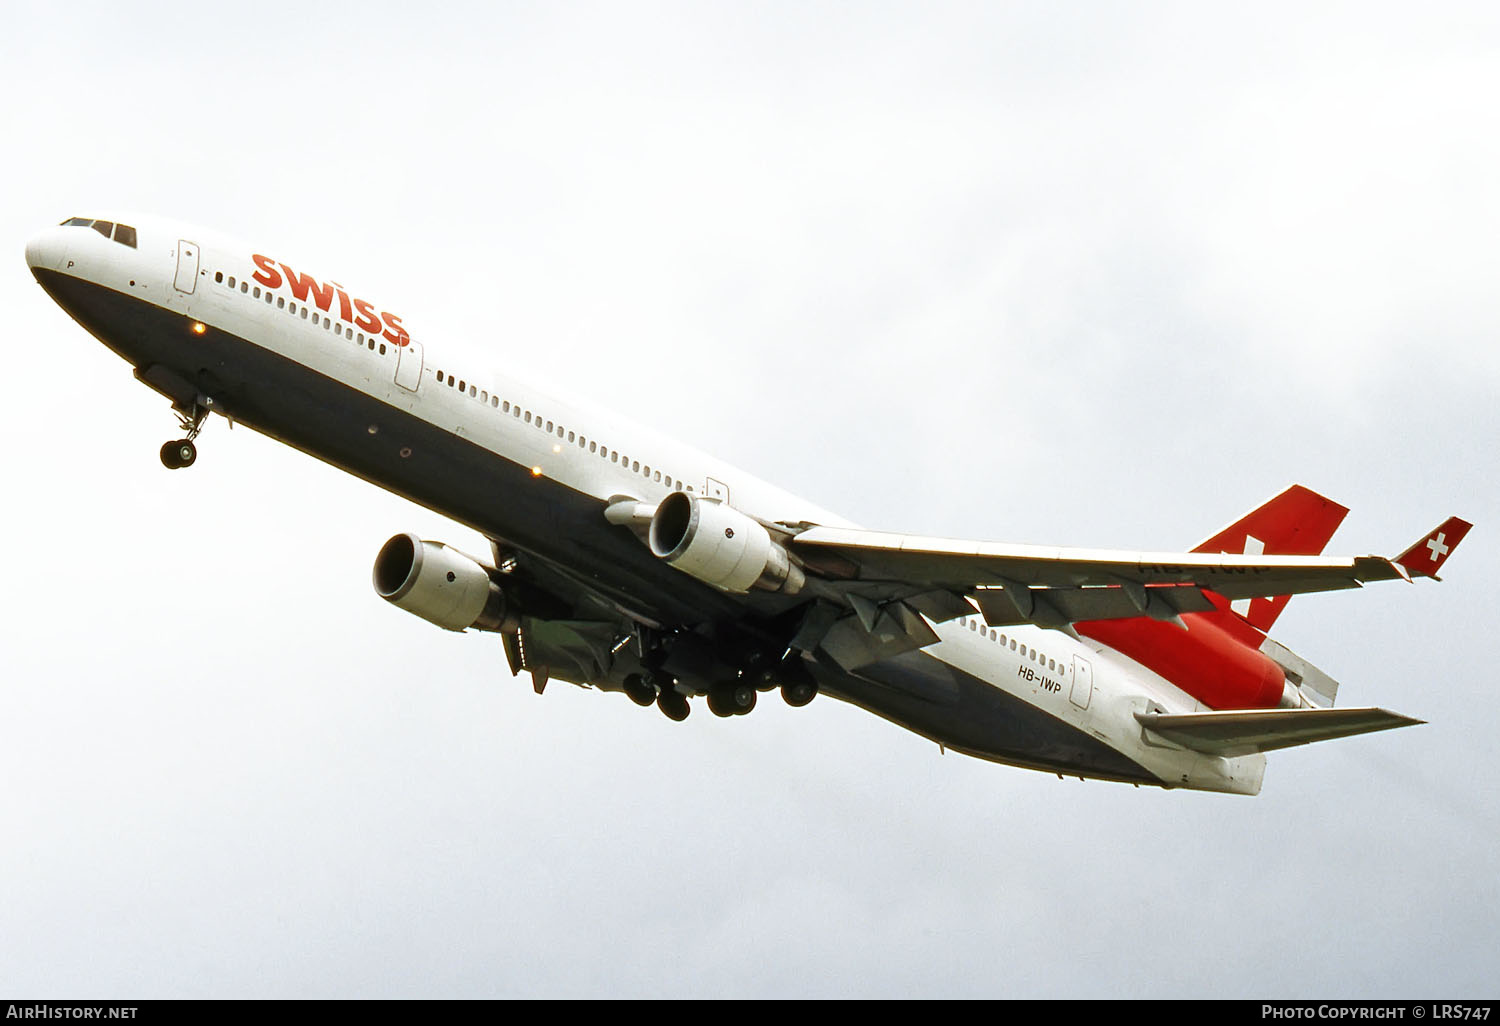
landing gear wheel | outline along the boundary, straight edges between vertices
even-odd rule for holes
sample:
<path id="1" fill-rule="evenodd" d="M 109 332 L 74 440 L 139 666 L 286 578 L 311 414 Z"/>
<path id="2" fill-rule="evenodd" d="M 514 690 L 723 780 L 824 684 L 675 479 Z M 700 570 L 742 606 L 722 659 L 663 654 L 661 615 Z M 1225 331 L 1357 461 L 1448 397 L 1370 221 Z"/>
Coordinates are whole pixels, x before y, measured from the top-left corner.
<path id="1" fill-rule="evenodd" d="M 165 443 L 160 450 L 161 463 L 169 469 L 180 469 L 190 466 L 195 462 L 197 454 L 194 442 L 188 438 Z"/>
<path id="2" fill-rule="evenodd" d="M 710 710 L 717 717 L 726 718 L 734 715 L 735 711 L 729 700 L 727 689 L 716 687 L 709 691 L 707 698 L 707 703 Z"/>
<path id="3" fill-rule="evenodd" d="M 623 688 L 628 697 L 636 704 L 643 707 L 653 705 L 657 700 L 657 692 L 641 675 L 631 674 L 624 679 Z"/>
<path id="4" fill-rule="evenodd" d="M 756 705 L 757 693 L 755 688 L 749 681 L 738 681 L 716 686 L 709 691 L 708 700 L 710 710 L 716 715 L 722 717 L 741 715 L 750 711 Z"/>
<path id="5" fill-rule="evenodd" d="M 816 683 L 809 681 L 798 681 L 792 683 L 784 684 L 781 689 L 783 698 L 789 706 L 802 707 L 811 702 L 818 692 Z"/>
<path id="6" fill-rule="evenodd" d="M 735 715 L 745 715 L 756 707 L 757 700 L 757 690 L 747 682 L 735 686 L 731 693 L 732 699 L 736 707 Z"/>
<path id="7" fill-rule="evenodd" d="M 672 690 L 664 690 L 656 697 L 656 703 L 659 709 L 670 719 L 677 722 L 681 722 L 687 718 L 690 712 L 690 707 L 686 697 Z"/>

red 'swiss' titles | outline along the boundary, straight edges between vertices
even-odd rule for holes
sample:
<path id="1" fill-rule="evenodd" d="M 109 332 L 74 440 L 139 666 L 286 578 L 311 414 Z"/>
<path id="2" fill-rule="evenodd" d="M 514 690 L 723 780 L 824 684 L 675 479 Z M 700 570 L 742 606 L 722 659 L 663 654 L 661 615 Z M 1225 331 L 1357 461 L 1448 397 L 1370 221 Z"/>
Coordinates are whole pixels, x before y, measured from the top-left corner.
<path id="1" fill-rule="evenodd" d="M 323 283 L 308 275 L 297 272 L 287 265 L 260 254 L 251 256 L 258 269 L 252 278 L 268 289 L 278 289 L 285 283 L 298 301 L 312 304 L 326 313 L 331 311 L 337 298 L 337 317 L 371 334 L 378 334 L 399 347 L 409 345 L 410 337 L 397 316 L 383 310 L 377 314 L 374 305 L 362 299 L 352 298 L 340 286 Z"/>

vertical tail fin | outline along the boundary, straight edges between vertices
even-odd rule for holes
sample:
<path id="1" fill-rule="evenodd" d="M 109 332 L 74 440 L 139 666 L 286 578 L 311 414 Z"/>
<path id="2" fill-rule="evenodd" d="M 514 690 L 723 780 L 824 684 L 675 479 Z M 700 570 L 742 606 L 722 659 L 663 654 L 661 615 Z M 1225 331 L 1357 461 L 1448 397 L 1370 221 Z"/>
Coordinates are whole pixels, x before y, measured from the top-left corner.
<path id="1" fill-rule="evenodd" d="M 1192 552 L 1282 555 L 1319 555 L 1350 510 L 1300 485 L 1294 485 L 1196 546 Z M 1241 600 L 1232 603 L 1233 610 L 1261 632 L 1268 632 L 1289 601 L 1290 596 Z"/>

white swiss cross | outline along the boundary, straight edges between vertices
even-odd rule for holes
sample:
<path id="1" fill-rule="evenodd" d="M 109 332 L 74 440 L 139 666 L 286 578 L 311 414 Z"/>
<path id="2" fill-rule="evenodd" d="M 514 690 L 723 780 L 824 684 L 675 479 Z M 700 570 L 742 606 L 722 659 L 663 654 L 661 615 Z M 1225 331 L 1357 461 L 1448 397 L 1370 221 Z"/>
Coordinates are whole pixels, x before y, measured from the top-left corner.
<path id="1" fill-rule="evenodd" d="M 1264 542 L 1260 539 L 1247 535 L 1242 553 L 1247 556 L 1259 556 L 1264 554 Z M 1246 598 L 1232 601 L 1231 606 L 1232 610 L 1244 617 L 1248 618 L 1253 599 Z"/>
<path id="2" fill-rule="evenodd" d="M 1445 538 L 1445 533 L 1439 532 L 1435 537 L 1427 542 L 1426 545 L 1432 552 L 1432 559 L 1434 563 L 1439 562 L 1449 551 L 1450 547 L 1444 544 Z"/>

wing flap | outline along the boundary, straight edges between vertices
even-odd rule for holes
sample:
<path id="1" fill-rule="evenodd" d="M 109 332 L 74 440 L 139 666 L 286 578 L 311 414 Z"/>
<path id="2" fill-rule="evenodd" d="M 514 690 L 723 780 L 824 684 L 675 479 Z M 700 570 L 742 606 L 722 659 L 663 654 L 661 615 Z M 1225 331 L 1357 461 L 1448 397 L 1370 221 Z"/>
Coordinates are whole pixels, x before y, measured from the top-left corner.
<path id="1" fill-rule="evenodd" d="M 1189 586 L 1134 587 L 1110 587 L 1056 588 L 980 588 L 972 595 L 988 625 L 995 627 L 1055 621 L 1060 624 L 1144 616 L 1172 621 L 1184 613 L 1210 611 L 1215 608 L 1200 589 Z"/>
<path id="2" fill-rule="evenodd" d="M 903 580 L 962 590 L 985 586 L 1023 585 L 1032 588 L 1119 587 L 1123 584 L 1156 585 L 1187 585 L 1206 588 L 1227 598 L 1256 597 L 1358 587 L 1367 582 L 1401 578 L 1405 575 L 1390 561 L 1381 557 L 1250 556 L 1227 553 L 1157 553 L 973 542 L 818 526 L 796 535 L 790 543 L 796 551 L 835 553 L 857 565 L 860 580 Z"/>
<path id="3" fill-rule="evenodd" d="M 1136 713 L 1136 718 L 1146 729 L 1187 748 L 1213 756 L 1239 756 L 1423 723 L 1419 720 L 1374 707 L 1358 708 L 1320 708 L 1218 711 L 1188 714 Z"/>

